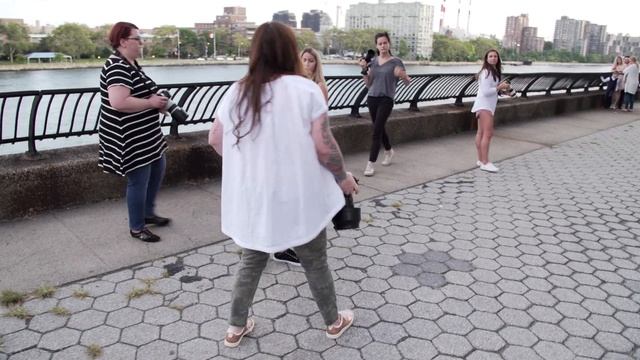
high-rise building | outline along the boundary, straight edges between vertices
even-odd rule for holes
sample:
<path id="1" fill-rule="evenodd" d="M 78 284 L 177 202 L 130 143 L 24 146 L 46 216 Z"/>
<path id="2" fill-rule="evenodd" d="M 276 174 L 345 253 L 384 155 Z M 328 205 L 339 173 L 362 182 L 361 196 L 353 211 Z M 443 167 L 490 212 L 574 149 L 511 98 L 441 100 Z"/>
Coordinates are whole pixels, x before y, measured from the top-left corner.
<path id="1" fill-rule="evenodd" d="M 583 53 L 585 32 L 587 22 L 583 20 L 579 20 L 568 18 L 567 16 L 563 16 L 558 20 L 556 20 L 553 43 L 553 48 L 556 50 L 563 50 L 578 53 Z"/>
<path id="2" fill-rule="evenodd" d="M 537 36 L 537 27 L 527 27 L 522 27 L 522 33 L 519 52 L 523 54 L 530 53 L 538 52 L 542 52 L 544 48 L 544 38 Z"/>
<path id="3" fill-rule="evenodd" d="M 607 37 L 604 52 L 605 55 L 629 55 L 633 56 L 640 57 L 640 37 L 636 36 L 632 36 L 620 34 L 608 34 Z"/>
<path id="4" fill-rule="evenodd" d="M 275 21 L 283 23 L 293 28 L 297 28 L 297 22 L 295 14 L 286 10 L 282 10 L 284 11 L 280 11 L 273 14 L 272 21 Z"/>
<path id="5" fill-rule="evenodd" d="M 588 23 L 586 27 L 585 32 L 585 38 L 586 44 L 584 47 L 584 55 L 597 54 L 605 54 L 606 41 L 607 37 L 606 29 L 606 25 L 600 25 Z"/>
<path id="6" fill-rule="evenodd" d="M 330 18 L 327 14 L 320 10 L 310 10 L 310 12 L 305 12 L 302 17 L 301 24 L 301 28 L 308 28 L 317 33 L 319 32 L 323 32 L 331 27 L 332 23 Z"/>
<path id="7" fill-rule="evenodd" d="M 503 48 L 508 49 L 516 49 L 518 52 L 522 42 L 522 32 L 523 28 L 528 27 L 529 23 L 528 14 L 522 14 L 518 16 L 511 16 L 507 17 L 504 37 L 503 38 Z"/>
<path id="8" fill-rule="evenodd" d="M 420 2 L 386 3 L 382 0 L 378 4 L 360 3 L 350 6 L 346 13 L 346 30 L 359 29 L 378 28 L 387 30 L 391 37 L 392 48 L 397 48 L 402 40 L 406 42 L 410 52 L 414 55 L 426 58 L 431 57 L 433 40 L 433 25 L 434 7 Z"/>
<path id="9" fill-rule="evenodd" d="M 242 7 L 223 7 L 223 15 L 217 15 L 214 23 L 216 28 L 217 27 L 233 28 L 239 23 L 247 23 L 246 8 Z"/>

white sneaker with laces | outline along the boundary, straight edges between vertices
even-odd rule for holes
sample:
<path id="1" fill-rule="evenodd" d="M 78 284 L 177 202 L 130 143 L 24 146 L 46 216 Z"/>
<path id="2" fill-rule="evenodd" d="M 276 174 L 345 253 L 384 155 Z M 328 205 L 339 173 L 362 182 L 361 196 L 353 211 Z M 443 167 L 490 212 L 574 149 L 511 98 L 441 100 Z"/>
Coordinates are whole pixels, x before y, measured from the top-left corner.
<path id="1" fill-rule="evenodd" d="M 385 166 L 389 166 L 391 163 L 392 158 L 394 154 L 394 150 L 392 149 L 391 149 L 387 151 L 385 149 L 384 153 L 384 157 L 382 163 L 381 161 L 381 165 Z"/>
<path id="2" fill-rule="evenodd" d="M 482 164 L 480 167 L 481 170 L 490 172 L 494 173 L 499 171 L 499 168 L 498 168 L 493 164 L 490 162 L 485 163 L 487 164 Z"/>
<path id="3" fill-rule="evenodd" d="M 365 169 L 363 173 L 366 176 L 373 176 L 375 172 L 373 165 L 373 164 L 370 160 L 367 164 Z"/>

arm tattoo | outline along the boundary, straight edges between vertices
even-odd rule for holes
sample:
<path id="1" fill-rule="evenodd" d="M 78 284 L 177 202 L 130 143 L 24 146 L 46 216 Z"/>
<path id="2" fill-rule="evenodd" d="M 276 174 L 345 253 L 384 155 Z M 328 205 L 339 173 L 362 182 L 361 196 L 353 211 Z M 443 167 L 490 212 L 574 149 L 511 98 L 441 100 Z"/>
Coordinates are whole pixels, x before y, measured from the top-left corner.
<path id="1" fill-rule="evenodd" d="M 322 165 L 328 169 L 333 175 L 337 183 L 342 182 L 346 177 L 346 172 L 344 168 L 343 159 L 341 152 L 335 140 L 332 135 L 329 124 L 329 121 L 327 117 L 322 121 L 321 133 L 323 144 L 331 149 L 328 157 L 321 159 Z"/>

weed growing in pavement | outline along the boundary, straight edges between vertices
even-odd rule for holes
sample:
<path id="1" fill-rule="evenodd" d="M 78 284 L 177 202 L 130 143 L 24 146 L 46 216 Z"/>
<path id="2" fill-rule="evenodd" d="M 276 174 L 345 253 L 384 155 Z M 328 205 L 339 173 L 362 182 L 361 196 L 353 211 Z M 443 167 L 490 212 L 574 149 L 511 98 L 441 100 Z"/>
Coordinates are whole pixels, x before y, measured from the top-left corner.
<path id="1" fill-rule="evenodd" d="M 23 303 L 26 299 L 27 298 L 26 294 L 10 290 L 3 290 L 0 294 L 0 303 L 4 306 L 10 306 L 19 304 Z"/>
<path id="2" fill-rule="evenodd" d="M 42 298 L 42 299 L 51 297 L 55 294 L 56 290 L 56 288 L 52 286 L 46 285 L 42 285 L 34 291 L 33 295 L 38 298 Z"/>
<path id="3" fill-rule="evenodd" d="M 91 359 L 96 359 L 102 356 L 103 352 L 102 348 L 100 345 L 96 344 L 92 344 L 87 347 L 87 353 Z"/>

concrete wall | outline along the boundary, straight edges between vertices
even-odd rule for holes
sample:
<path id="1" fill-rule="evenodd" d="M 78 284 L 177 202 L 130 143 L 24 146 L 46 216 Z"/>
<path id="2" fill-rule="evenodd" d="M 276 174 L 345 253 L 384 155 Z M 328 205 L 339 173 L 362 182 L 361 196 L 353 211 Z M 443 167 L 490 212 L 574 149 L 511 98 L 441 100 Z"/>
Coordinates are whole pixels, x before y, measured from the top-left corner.
<path id="1" fill-rule="evenodd" d="M 53 209 L 100 201 L 125 196 L 125 178 L 103 173 L 97 166 L 97 145 L 91 145 L 43 152 L 43 159 L 29 159 L 22 155 L 0 156 L 0 219 L 10 219 Z M 462 107 L 451 105 L 424 106 L 418 113 L 402 109 L 394 111 L 387 125 L 387 129 L 395 144 L 426 139 L 472 130 L 473 116 L 469 111 L 471 102 Z M 206 143 L 207 139 L 206 132 L 185 134 L 181 139 L 169 139 L 168 163 L 165 184 L 169 185 L 221 176 L 221 160 Z M 601 105 L 602 92 L 558 96 L 509 99 L 499 103 L 496 115 L 496 125 L 524 121 L 595 108 Z M 333 132 L 344 153 L 368 151 L 372 130 L 367 113 L 358 119 L 341 116 L 332 118 Z"/>

